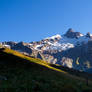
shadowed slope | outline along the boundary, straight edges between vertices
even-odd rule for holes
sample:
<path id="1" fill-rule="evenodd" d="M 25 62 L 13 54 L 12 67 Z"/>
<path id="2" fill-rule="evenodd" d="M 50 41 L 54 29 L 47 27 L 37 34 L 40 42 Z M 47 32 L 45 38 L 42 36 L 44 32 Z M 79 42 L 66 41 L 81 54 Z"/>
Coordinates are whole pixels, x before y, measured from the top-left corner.
<path id="1" fill-rule="evenodd" d="M 0 88 L 5 88 L 2 90 L 9 90 L 6 92 L 52 92 L 50 91 L 55 92 L 79 92 L 79 90 L 91 90 L 91 91 L 88 92 L 91 92 L 92 90 L 91 89 L 91 85 L 87 86 L 86 85 L 85 81 L 81 78 L 76 77 L 71 75 L 67 72 L 63 71 L 62 70 L 52 66 L 44 61 L 43 61 L 39 59 L 31 58 L 23 55 L 18 52 L 8 49 L 1 49 L 0 52 L 0 76 L 5 77 L 8 79 L 6 80 L 0 80 L 1 81 Z"/>

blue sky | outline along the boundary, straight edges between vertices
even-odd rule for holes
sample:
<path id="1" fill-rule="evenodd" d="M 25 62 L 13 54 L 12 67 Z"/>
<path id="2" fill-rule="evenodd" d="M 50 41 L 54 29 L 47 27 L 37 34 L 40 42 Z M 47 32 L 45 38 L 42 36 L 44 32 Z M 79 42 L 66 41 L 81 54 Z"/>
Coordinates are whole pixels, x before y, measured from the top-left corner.
<path id="1" fill-rule="evenodd" d="M 80 31 L 81 33 L 86 34 L 87 32 L 91 32 L 92 34 L 92 0 L 0 0 L 0 41 L 26 41 L 24 42 L 38 41 L 42 39 L 43 38 L 57 34 L 61 34 L 61 35 L 66 32 L 68 28 L 72 28 L 76 31 Z"/>

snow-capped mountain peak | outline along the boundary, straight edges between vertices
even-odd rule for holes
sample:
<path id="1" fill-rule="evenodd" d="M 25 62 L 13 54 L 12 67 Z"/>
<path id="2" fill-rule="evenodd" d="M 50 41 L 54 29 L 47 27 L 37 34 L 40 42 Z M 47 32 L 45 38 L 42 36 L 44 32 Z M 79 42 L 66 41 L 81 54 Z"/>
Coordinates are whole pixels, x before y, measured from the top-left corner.
<path id="1" fill-rule="evenodd" d="M 71 48 L 74 48 L 75 46 L 79 46 L 83 44 L 84 43 L 85 44 L 91 39 L 91 35 L 92 34 L 88 33 L 85 35 L 81 34 L 80 32 L 76 32 L 72 29 L 70 28 L 66 33 L 62 35 L 58 34 L 55 35 L 51 37 L 48 37 L 38 42 L 34 42 L 33 45 L 30 46 L 33 46 L 34 49 L 39 51 L 43 50 L 47 51 L 45 50 L 52 50 L 50 51 L 57 50 L 58 51 L 67 50 Z"/>
<path id="2" fill-rule="evenodd" d="M 55 35 L 54 36 L 45 38 L 46 39 L 57 39 L 55 38 L 60 39 L 61 37 L 61 35 L 57 34 Z"/>
<path id="3" fill-rule="evenodd" d="M 80 32 L 76 32 L 72 29 L 70 29 L 72 28 L 68 29 L 68 31 L 64 34 L 63 35 L 57 34 L 51 37 L 48 37 L 38 42 L 34 42 L 27 44 L 28 43 L 24 44 L 31 48 L 39 51 L 43 50 L 47 51 L 45 50 L 53 50 L 51 51 L 55 50 L 59 51 L 66 50 L 72 48 L 76 47 L 74 46 L 79 46 L 83 44 L 84 42 L 86 44 L 91 38 L 92 40 L 92 34 L 89 33 L 89 32 L 85 35 L 81 34 Z M 8 42 L 6 45 L 10 45 L 11 43 Z M 12 45 L 13 46 L 15 43 Z"/>
<path id="4" fill-rule="evenodd" d="M 43 59 L 43 60 L 54 64 L 57 63 L 55 64 L 60 64 L 64 66 L 66 66 L 70 68 L 74 68 L 78 69 L 80 68 L 76 66 L 75 68 L 73 61 L 73 60 L 76 61 L 78 59 L 79 61 L 79 59 L 84 57 L 85 59 L 85 55 L 91 56 L 90 57 L 91 59 L 92 55 L 92 34 L 89 33 L 89 32 L 85 35 L 84 35 L 79 32 L 75 32 L 74 30 L 70 29 L 65 33 L 66 34 L 60 35 L 58 34 L 51 37 L 47 37 L 47 38 L 40 40 L 42 41 L 38 41 L 27 43 L 21 42 L 17 43 L 13 42 L 2 42 L 1 46 L 2 44 L 4 47 L 8 47 L 9 49 L 9 47 L 14 50 L 16 50 L 24 54 L 34 56 L 37 58 L 39 58 Z M 75 53 L 78 52 L 78 54 Z M 68 56 L 70 55 L 71 57 Z M 74 56 L 75 58 L 73 58 Z M 76 60 L 74 59 L 76 58 Z M 80 55 L 80 58 L 79 57 Z"/>

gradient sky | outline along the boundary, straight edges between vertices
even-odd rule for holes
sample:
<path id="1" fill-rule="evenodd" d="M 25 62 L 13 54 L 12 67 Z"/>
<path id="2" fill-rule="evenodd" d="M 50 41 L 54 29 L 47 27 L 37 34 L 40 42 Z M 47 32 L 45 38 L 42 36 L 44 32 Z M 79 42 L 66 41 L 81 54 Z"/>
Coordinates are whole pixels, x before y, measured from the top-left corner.
<path id="1" fill-rule="evenodd" d="M 26 41 L 24 42 L 38 41 L 49 36 L 51 36 L 57 34 L 61 34 L 61 35 L 67 31 L 69 29 L 67 28 L 72 28 L 76 31 L 80 31 L 81 33 L 86 34 L 87 32 L 91 32 L 92 34 L 92 0 L 0 0 L 0 41 Z"/>

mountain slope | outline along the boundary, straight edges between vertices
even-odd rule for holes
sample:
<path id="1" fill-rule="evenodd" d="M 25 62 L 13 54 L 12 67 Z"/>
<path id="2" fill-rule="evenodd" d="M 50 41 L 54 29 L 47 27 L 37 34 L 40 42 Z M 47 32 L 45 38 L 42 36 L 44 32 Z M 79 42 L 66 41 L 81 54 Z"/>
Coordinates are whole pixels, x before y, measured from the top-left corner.
<path id="1" fill-rule="evenodd" d="M 81 34 L 80 32 L 76 32 L 72 29 L 70 28 L 65 34 L 61 35 L 58 34 L 54 36 L 50 37 L 48 37 L 40 41 L 32 42 L 28 43 L 22 42 L 11 42 L 13 41 L 7 42 L 2 42 L 1 44 L 5 47 L 7 47 L 20 52 L 24 54 L 32 57 L 39 58 L 52 64 L 58 64 L 69 68 L 73 68 L 81 71 L 85 71 L 88 72 L 88 70 L 92 68 L 92 57 L 91 59 L 92 55 L 92 34 L 89 33 L 89 32 L 85 35 Z M 92 73 L 91 71 L 90 73 Z"/>
<path id="2" fill-rule="evenodd" d="M 84 91 L 86 92 L 90 92 L 92 91 L 91 86 L 91 82 L 89 79 L 89 84 L 90 85 L 86 86 L 85 77 L 84 79 L 81 73 L 80 74 L 81 75 L 75 76 L 75 71 L 71 73 L 73 74 L 71 76 L 70 72 L 61 70 L 62 69 L 63 69 L 61 66 L 51 65 L 47 63 L 46 62 L 39 59 L 33 58 L 31 58 L 20 53 L 9 49 L 3 49 L 5 48 L 1 49 L 0 50 L 0 82 L 1 80 L 0 88 L 1 88 L 0 90 L 3 90 L 3 92 L 6 90 L 7 90 L 7 92 L 40 92 L 58 92 L 80 92 Z M 65 69 L 66 71 L 67 69 L 67 68 Z M 82 77 L 77 77 L 80 76 Z M 77 73 L 79 74 L 79 72 Z"/>

